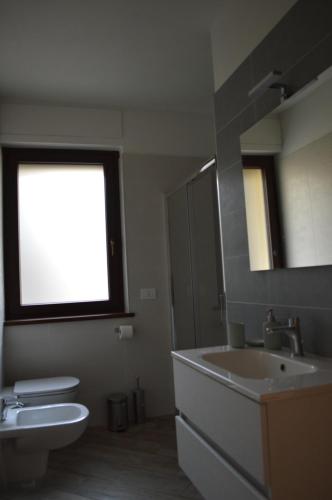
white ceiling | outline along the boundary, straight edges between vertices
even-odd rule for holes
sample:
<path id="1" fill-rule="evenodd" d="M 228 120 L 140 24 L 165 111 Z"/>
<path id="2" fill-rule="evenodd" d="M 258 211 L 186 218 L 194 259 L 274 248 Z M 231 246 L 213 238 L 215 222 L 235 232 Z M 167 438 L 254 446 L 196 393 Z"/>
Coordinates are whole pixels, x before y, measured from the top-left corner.
<path id="1" fill-rule="evenodd" d="M 211 109 L 213 89 L 213 76 L 209 32 L 216 10 L 223 0 L 0 0 L 0 95 L 3 99 L 16 102 L 44 102 L 64 105 L 192 111 L 207 111 Z"/>

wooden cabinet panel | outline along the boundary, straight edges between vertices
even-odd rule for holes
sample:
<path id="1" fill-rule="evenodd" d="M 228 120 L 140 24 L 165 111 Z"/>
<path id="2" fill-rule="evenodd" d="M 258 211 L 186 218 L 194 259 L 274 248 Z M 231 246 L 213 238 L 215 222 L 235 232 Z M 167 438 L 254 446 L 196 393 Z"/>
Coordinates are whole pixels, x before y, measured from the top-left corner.
<path id="1" fill-rule="evenodd" d="M 295 397 L 291 399 L 282 399 L 271 401 L 266 404 L 266 411 L 268 424 L 267 433 L 267 456 L 272 494 L 272 500 L 302 500 L 307 499 L 328 500 L 332 499 L 332 482 L 331 465 L 332 443 L 331 423 L 332 405 L 332 392 L 302 397 Z"/>

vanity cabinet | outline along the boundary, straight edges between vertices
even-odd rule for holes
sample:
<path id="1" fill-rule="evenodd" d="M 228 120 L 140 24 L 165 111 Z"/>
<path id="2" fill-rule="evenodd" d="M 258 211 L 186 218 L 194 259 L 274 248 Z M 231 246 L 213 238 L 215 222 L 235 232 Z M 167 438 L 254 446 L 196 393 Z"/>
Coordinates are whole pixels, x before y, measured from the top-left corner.
<path id="1" fill-rule="evenodd" d="M 188 424 L 180 417 L 176 417 L 176 425 L 179 461 L 181 467 L 205 497 L 210 500 L 219 500 L 223 499 L 228 500 L 263 500 L 265 497 L 254 487 L 225 459 L 203 438 Z"/>
<path id="2" fill-rule="evenodd" d="M 212 377 L 177 359 L 173 359 L 176 404 L 179 414 L 176 419 L 179 465 L 207 500 L 250 500 L 254 499 L 291 500 L 330 500 L 332 496 L 332 475 L 329 469 L 332 456 L 332 385 L 293 391 L 267 394 L 258 401 L 240 393 L 236 389 L 221 383 Z"/>

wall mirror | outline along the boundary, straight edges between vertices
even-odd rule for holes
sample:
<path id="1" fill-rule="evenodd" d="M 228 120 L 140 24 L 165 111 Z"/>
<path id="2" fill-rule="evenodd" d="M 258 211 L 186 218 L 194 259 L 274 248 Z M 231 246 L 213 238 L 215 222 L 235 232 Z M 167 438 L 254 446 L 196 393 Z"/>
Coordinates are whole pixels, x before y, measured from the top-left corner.
<path id="1" fill-rule="evenodd" d="M 332 265 L 332 67 L 319 76 L 315 81 L 288 99 L 275 110 L 241 135 L 241 146 L 250 264 L 250 271 L 266 270 L 282 267 L 290 268 Z"/>

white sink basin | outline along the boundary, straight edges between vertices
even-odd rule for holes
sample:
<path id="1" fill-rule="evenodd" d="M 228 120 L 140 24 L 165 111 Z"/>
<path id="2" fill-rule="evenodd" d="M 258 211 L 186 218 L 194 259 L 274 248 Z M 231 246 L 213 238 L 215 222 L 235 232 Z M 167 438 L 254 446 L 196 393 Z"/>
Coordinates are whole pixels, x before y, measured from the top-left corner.
<path id="1" fill-rule="evenodd" d="M 241 377 L 255 379 L 272 379 L 313 373 L 317 371 L 314 365 L 304 363 L 298 360 L 286 358 L 283 356 L 269 352 L 256 350 L 235 350 L 237 351 L 215 352 L 208 353 L 202 355 L 202 359 L 214 365 Z"/>
<path id="2" fill-rule="evenodd" d="M 332 359 L 324 358 L 306 353 L 304 357 L 291 358 L 289 351 L 284 350 L 278 351 L 269 351 L 263 348 L 253 348 L 235 349 L 229 346 L 216 346 L 212 347 L 178 351 L 172 352 L 173 358 L 186 364 L 237 391 L 257 401 L 267 400 L 277 394 L 323 386 L 328 386 L 332 384 Z"/>

